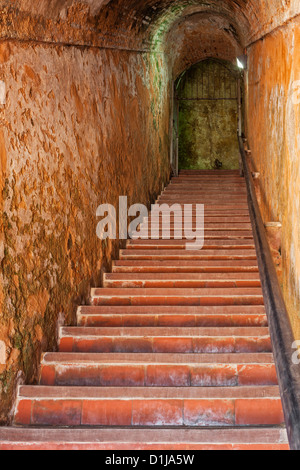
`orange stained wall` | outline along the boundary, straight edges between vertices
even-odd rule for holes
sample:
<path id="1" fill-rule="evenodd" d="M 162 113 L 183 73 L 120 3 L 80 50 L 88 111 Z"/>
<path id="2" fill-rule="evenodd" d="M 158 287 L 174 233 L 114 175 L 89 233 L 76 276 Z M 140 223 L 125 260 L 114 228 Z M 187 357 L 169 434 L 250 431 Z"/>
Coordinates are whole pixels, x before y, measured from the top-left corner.
<path id="1" fill-rule="evenodd" d="M 282 222 L 282 288 L 296 338 L 300 340 L 300 53 L 300 23 L 299 19 L 289 23 L 264 39 L 257 42 L 248 49 L 249 59 L 249 69 L 247 91 L 248 125 L 248 134 L 254 167 L 260 174 L 261 206 L 264 222 Z"/>

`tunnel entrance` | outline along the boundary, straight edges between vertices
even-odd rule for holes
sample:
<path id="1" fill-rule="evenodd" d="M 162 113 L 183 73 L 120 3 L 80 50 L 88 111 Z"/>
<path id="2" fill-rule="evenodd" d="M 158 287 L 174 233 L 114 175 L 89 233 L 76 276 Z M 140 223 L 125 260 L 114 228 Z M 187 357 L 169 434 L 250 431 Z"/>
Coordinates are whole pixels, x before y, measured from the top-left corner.
<path id="1" fill-rule="evenodd" d="M 198 63 L 181 74 L 174 84 L 174 140 L 173 144 L 175 156 L 175 166 L 179 169 L 209 170 L 220 168 L 230 170 L 239 169 L 239 152 L 237 136 L 240 96 L 240 70 L 230 62 L 214 59 L 208 59 Z"/>

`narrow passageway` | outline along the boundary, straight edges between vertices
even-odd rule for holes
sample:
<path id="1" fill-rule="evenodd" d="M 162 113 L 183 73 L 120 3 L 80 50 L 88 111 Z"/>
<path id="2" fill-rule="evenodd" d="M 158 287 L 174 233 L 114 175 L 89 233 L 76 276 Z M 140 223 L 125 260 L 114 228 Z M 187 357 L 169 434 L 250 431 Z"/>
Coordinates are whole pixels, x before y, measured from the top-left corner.
<path id="1" fill-rule="evenodd" d="M 262 449 L 287 449 L 288 445 L 284 431 L 284 421 L 261 286 L 252 231 L 247 204 L 245 183 L 237 171 L 182 171 L 162 193 L 157 204 L 168 204 L 177 209 L 192 202 L 194 210 L 184 216 L 196 222 L 196 204 L 205 204 L 205 238 L 203 250 L 186 250 L 187 239 L 173 239 L 180 228 L 176 223 L 176 211 L 171 219 L 171 240 L 163 240 L 163 217 L 159 218 L 159 240 L 128 240 L 126 249 L 120 251 L 120 260 L 114 262 L 112 273 L 105 275 L 103 288 L 91 289 L 91 305 L 78 308 L 78 327 L 60 327 L 59 353 L 45 353 L 42 360 L 40 386 L 20 386 L 13 424 L 24 427 L 6 431 L 11 438 L 7 447 L 20 448 L 32 445 L 37 448 L 72 447 L 74 443 L 67 431 L 60 431 L 55 439 L 51 430 L 41 432 L 29 427 L 44 426 L 77 428 L 76 435 L 83 448 L 86 444 L 95 449 L 244 449 L 256 447 Z M 87 427 L 104 427 L 94 431 L 93 437 Z M 141 237 L 145 232 L 147 219 L 141 226 Z M 143 428 L 137 436 L 136 428 Z"/>
<path id="2" fill-rule="evenodd" d="M 188 0 L 14 0 L 0 0 L 0 385 L 0 448 L 96 448 L 101 449 L 285 448 L 300 449 L 300 203 L 300 0 Z M 164 233 L 169 214 L 163 213 L 154 224 L 159 237 L 150 237 L 147 229 L 155 219 L 155 208 L 141 226 L 143 238 L 124 236 L 125 226 L 120 203 L 126 199 L 129 208 L 165 205 L 176 206 L 171 222 L 171 239 Z M 101 238 L 98 229 L 105 206 L 115 215 L 112 236 Z M 183 205 L 204 206 L 204 228 L 201 209 L 187 208 L 187 219 L 180 219 Z M 198 244 L 188 236 L 196 222 L 200 224 Z"/>

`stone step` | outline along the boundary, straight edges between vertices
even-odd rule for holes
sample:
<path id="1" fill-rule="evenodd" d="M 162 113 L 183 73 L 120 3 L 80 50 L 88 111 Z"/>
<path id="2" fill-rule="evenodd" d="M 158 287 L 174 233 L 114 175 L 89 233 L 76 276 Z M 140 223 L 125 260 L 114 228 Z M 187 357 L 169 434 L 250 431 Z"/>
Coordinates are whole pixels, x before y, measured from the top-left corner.
<path id="1" fill-rule="evenodd" d="M 143 250 L 147 249 L 154 250 L 164 250 L 168 249 L 175 250 L 185 250 L 187 241 L 185 240 L 176 240 L 128 240 L 126 244 L 126 249 L 139 250 Z M 255 244 L 253 239 L 209 239 L 205 238 L 204 243 L 203 250 L 216 249 L 255 249 Z"/>
<path id="2" fill-rule="evenodd" d="M 138 287 L 149 288 L 161 287 L 174 288 L 207 288 L 230 287 L 261 287 L 260 277 L 258 273 L 194 273 L 190 274 L 186 273 L 175 273 L 165 274 L 155 273 L 151 274 L 135 273 L 112 273 L 105 273 L 103 280 L 103 287 L 108 288 L 118 288 L 122 287 L 127 288 L 134 288 Z"/>
<path id="3" fill-rule="evenodd" d="M 183 289 L 177 288 L 96 288 L 91 290 L 91 295 L 90 299 L 92 305 L 187 305 L 263 305 L 264 302 L 261 288 L 185 288 Z"/>
<path id="4" fill-rule="evenodd" d="M 14 421 L 14 425 L 43 426 L 128 426 L 134 427 L 145 426 L 155 427 L 162 426 L 216 427 L 243 426 L 262 426 L 283 425 L 284 421 L 278 387 L 260 387 L 220 388 L 210 389 L 206 387 L 198 388 L 155 388 L 150 387 L 138 388 L 129 388 L 51 387 L 27 387 L 19 387 L 19 393 Z"/>
<path id="5" fill-rule="evenodd" d="M 252 227 L 250 222 L 248 223 L 243 222 L 241 223 L 234 223 L 230 222 L 226 223 L 208 222 L 204 221 L 204 228 L 203 226 L 205 232 L 210 231 L 228 231 L 232 232 L 239 231 L 250 231 L 252 234 Z M 182 224 L 182 228 L 174 227 L 171 223 L 169 227 L 171 233 L 178 232 L 183 231 L 184 227 Z M 148 225 L 142 225 L 140 231 L 145 233 L 150 232 L 151 225 L 147 226 Z M 153 226 L 156 228 L 160 228 L 160 233 L 164 227 L 156 225 Z M 190 223 L 190 227 L 187 227 L 191 230 L 196 228 L 194 223 L 192 227 Z"/>
<path id="6" fill-rule="evenodd" d="M 176 185 L 172 183 L 165 188 L 161 193 L 164 194 L 170 192 L 176 193 L 187 192 L 188 194 L 209 193 L 213 193 L 220 194 L 220 192 L 224 192 L 232 194 L 239 192 L 245 194 L 247 194 L 246 186 L 242 184 L 236 183 L 229 186 L 226 182 L 210 182 L 212 183 L 206 182 L 198 183 L 191 188 L 190 184 L 183 182 L 178 182 Z"/>
<path id="7" fill-rule="evenodd" d="M 223 249 L 213 250 L 215 249 L 207 250 L 159 250 L 161 251 L 154 250 L 127 250 L 129 249 L 120 250 L 120 254 L 119 256 L 120 260 L 138 259 L 140 260 L 155 259 L 164 261 L 176 259 L 181 260 L 222 260 L 256 260 L 257 258 L 256 251 L 250 248 L 245 250 L 237 249 L 233 250 Z"/>
<path id="8" fill-rule="evenodd" d="M 235 223 L 251 223 L 250 216 L 240 215 L 236 216 L 232 215 L 223 216 L 210 212 L 212 213 L 205 213 L 205 223 L 211 223 L 226 224 L 230 222 Z M 195 215 L 191 212 L 180 212 L 176 211 L 170 213 L 170 223 L 174 225 L 174 220 L 181 219 L 184 221 L 195 222 L 199 216 Z M 150 227 L 152 222 L 153 224 L 159 222 L 160 224 L 163 220 L 161 213 L 156 215 L 151 212 L 149 217 L 143 219 L 144 223 L 148 222 Z"/>
<path id="9" fill-rule="evenodd" d="M 190 196 L 178 195 L 166 195 L 162 194 L 164 195 L 159 196 L 156 202 L 156 204 L 160 206 L 163 204 L 173 205 L 178 203 L 182 208 L 182 205 L 207 205 L 214 205 L 215 207 L 219 205 L 233 204 L 237 203 L 239 208 L 242 204 L 246 205 L 247 201 L 246 197 L 237 195 L 234 197 L 230 197 L 225 195 L 221 195 L 217 198 L 216 196 L 214 197 L 208 195 L 204 196 L 200 196 L 196 197 L 192 194 Z"/>
<path id="10" fill-rule="evenodd" d="M 207 239 L 216 240 L 220 240 L 225 239 L 230 240 L 243 239 L 253 240 L 253 235 L 251 230 L 242 230 L 237 229 L 233 230 L 228 230 L 224 231 L 214 230 L 204 230 L 204 244 Z M 186 244 L 187 240 L 184 231 L 185 230 L 170 230 L 170 237 L 167 237 L 171 240 L 181 241 L 183 240 Z M 139 231 L 135 232 L 131 237 L 134 242 L 137 238 L 145 241 L 151 240 L 151 231 L 149 227 L 149 230 L 145 230 L 140 233 Z M 162 234 L 163 233 L 159 233 L 159 237 L 156 238 L 155 241 L 163 241 Z"/>
<path id="11" fill-rule="evenodd" d="M 239 211 L 248 211 L 249 215 L 249 209 L 247 201 L 241 202 L 240 200 L 235 202 L 222 199 L 218 201 L 212 201 L 209 199 L 203 202 L 196 200 L 191 197 L 189 201 L 184 201 L 184 202 L 180 200 L 176 202 L 176 206 L 181 207 L 181 210 L 185 209 L 189 212 L 192 212 L 196 210 L 196 204 L 205 204 L 205 212 L 230 212 L 238 210 Z M 170 205 L 174 205 L 174 201 L 170 201 Z M 156 204 L 162 204 L 158 199 Z M 184 207 L 188 205 L 191 207 Z"/>
<path id="12" fill-rule="evenodd" d="M 59 333 L 59 352 L 74 352 L 119 353 L 123 352 L 136 353 L 194 353 L 233 353 L 272 352 L 271 342 L 267 328 L 223 328 L 221 332 L 219 328 L 179 328 L 131 327 L 99 328 L 61 327 Z"/>
<path id="13" fill-rule="evenodd" d="M 249 386 L 277 385 L 277 377 L 272 353 L 211 353 L 207 354 L 191 353 L 89 353 L 60 352 L 62 353 L 47 353 L 43 355 L 41 367 L 40 384 L 50 386 L 82 386 L 141 387 L 215 387 L 226 386 L 230 387 Z"/>
<path id="14" fill-rule="evenodd" d="M 25 428 L 12 427 L 8 428 L 0 428 L 0 450 L 104 450 L 108 451 L 127 450 L 167 451 L 178 450 L 280 450 L 289 450 L 286 430 L 280 427 L 256 427 L 244 428 L 240 427 L 212 429 L 206 428 L 182 428 L 176 429 L 167 427 L 158 429 L 148 428 L 107 428 L 95 429 L 73 428 L 69 429 L 49 428 Z"/>
<path id="15" fill-rule="evenodd" d="M 256 327 L 266 327 L 268 324 L 264 306 L 244 306 L 218 307 L 214 306 L 210 307 L 178 307 L 154 306 L 150 307 L 140 306 L 111 306 L 107 307 L 95 306 L 83 306 L 78 308 L 77 313 L 77 321 L 79 326 L 96 327 L 136 327 L 140 326 L 159 327 L 233 327 L 241 326 Z"/>
<path id="16" fill-rule="evenodd" d="M 218 260 L 214 261 L 210 260 L 197 261 L 191 260 L 129 260 L 113 261 L 112 272 L 115 273 L 213 273 L 254 272 L 258 272 L 258 267 L 257 260 Z"/>

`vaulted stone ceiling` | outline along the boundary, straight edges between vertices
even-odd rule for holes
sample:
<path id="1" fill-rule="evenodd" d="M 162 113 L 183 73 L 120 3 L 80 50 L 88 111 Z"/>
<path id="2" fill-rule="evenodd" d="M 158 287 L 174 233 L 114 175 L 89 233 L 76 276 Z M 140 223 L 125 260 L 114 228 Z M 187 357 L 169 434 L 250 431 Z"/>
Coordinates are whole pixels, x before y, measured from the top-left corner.
<path id="1" fill-rule="evenodd" d="M 300 13 L 300 4 L 299 0 L 164 0 L 18 0 L 0 0 L 1 12 L 1 37 L 38 40 L 110 47 L 147 49 L 164 45 L 167 35 L 172 27 L 196 14 L 212 15 L 224 18 L 226 33 L 231 34 L 244 46 L 248 44 Z"/>

